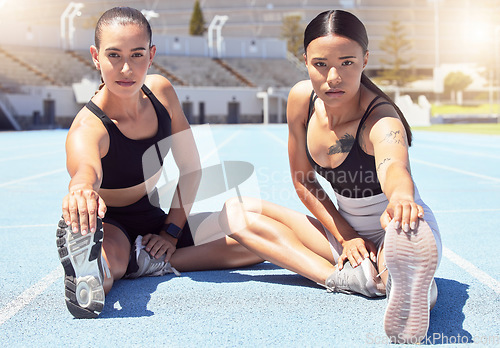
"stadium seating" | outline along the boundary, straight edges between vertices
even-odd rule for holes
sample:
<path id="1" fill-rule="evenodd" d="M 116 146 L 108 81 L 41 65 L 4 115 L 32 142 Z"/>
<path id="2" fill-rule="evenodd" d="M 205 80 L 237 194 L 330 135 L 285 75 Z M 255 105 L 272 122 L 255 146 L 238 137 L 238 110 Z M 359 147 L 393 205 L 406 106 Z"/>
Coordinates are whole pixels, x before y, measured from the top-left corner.
<path id="1" fill-rule="evenodd" d="M 306 74 L 292 63 L 285 59 L 237 58 L 226 58 L 220 61 L 208 57 L 174 56 L 157 55 L 153 66 L 149 72 L 164 75 L 170 79 L 174 85 L 234 87 L 251 87 L 256 86 L 265 89 L 269 87 L 289 87 L 299 80 L 306 78 Z M 38 48 L 22 46 L 0 46 L 0 53 L 3 63 L 0 67 L 1 86 L 13 88 L 24 85 L 50 85 L 69 86 L 86 78 L 92 80 L 99 80 L 99 75 L 93 65 L 88 51 L 74 51 L 70 52 L 55 48 Z"/>

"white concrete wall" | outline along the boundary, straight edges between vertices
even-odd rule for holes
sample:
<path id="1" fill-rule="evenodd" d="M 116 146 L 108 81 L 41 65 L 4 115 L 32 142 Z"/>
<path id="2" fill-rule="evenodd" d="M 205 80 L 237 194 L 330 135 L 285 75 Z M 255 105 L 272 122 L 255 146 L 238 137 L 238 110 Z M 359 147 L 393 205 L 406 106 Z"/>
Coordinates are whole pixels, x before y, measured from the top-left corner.
<path id="1" fill-rule="evenodd" d="M 261 122 L 263 113 L 263 100 L 257 97 L 259 90 L 258 88 L 234 88 L 212 87 L 176 87 L 176 92 L 181 103 L 188 101 L 193 103 L 193 117 L 199 118 L 199 102 L 205 103 L 205 122 L 214 123 L 225 122 L 228 112 L 228 103 L 232 102 L 236 102 L 240 103 L 240 114 L 245 122 Z M 69 87 L 37 87 L 23 87 L 23 94 L 6 94 L 5 96 L 13 107 L 18 117 L 25 120 L 24 124 L 28 123 L 34 112 L 38 112 L 43 116 L 43 102 L 47 99 L 55 99 L 55 117 L 67 119 L 63 124 L 69 124 L 72 119 L 78 112 L 84 104 L 77 102 L 73 88 Z M 269 104 L 269 114 L 275 116 L 278 111 L 277 103 L 275 102 Z"/>
<path id="2" fill-rule="evenodd" d="M 199 102 L 205 102 L 205 114 L 209 116 L 226 115 L 228 111 L 227 103 L 235 101 L 240 103 L 240 109 L 242 114 L 253 115 L 261 115 L 262 111 L 262 103 L 257 97 L 258 88 L 238 88 L 200 87 L 176 87 L 176 91 L 180 102 L 191 101 L 194 105 L 194 111 L 195 115 L 198 115 L 198 106 Z"/>
<path id="3" fill-rule="evenodd" d="M 43 104 L 44 100 L 49 99 L 55 100 L 55 109 L 56 117 L 74 117 L 81 107 L 76 101 L 73 90 L 68 87 L 23 87 L 23 94 L 7 94 L 6 96 L 16 111 L 16 114 L 21 117 L 31 117 L 36 110 L 42 114 L 43 114 Z"/>
<path id="4" fill-rule="evenodd" d="M 403 113 L 410 126 L 428 126 L 432 123 L 430 121 L 431 113 L 431 105 L 425 96 L 421 95 L 418 99 L 417 104 L 413 102 L 410 96 L 406 95 L 401 96 L 396 96 L 395 102 Z"/>

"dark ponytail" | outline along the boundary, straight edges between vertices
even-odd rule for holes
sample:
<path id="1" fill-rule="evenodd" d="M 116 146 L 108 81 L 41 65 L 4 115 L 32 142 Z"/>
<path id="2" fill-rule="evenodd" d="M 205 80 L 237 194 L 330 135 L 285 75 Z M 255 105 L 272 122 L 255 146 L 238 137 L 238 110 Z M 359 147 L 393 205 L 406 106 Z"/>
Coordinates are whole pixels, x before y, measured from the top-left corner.
<path id="1" fill-rule="evenodd" d="M 391 104 L 395 109 L 398 114 L 407 134 L 408 146 L 411 146 L 412 140 L 412 132 L 410 126 L 407 121 L 399 107 L 395 104 L 389 96 L 381 90 L 378 86 L 374 84 L 372 80 L 366 76 L 363 71 L 361 78 L 361 83 L 368 89 L 378 95 L 384 98 L 391 103 Z"/>
<path id="2" fill-rule="evenodd" d="M 311 41 L 317 38 L 327 36 L 333 34 L 346 37 L 355 41 L 360 45 L 364 52 L 368 52 L 368 37 L 365 26 L 357 17 L 350 13 L 342 10 L 329 10 L 321 13 L 310 22 L 306 28 L 304 34 L 304 52 L 307 52 L 307 48 Z M 408 145 L 411 146 L 412 140 L 412 133 L 409 125 L 402 112 L 392 99 L 377 86 L 363 72 L 361 76 L 361 84 L 374 93 L 386 99 L 394 107 L 402 122 L 407 135 Z"/>

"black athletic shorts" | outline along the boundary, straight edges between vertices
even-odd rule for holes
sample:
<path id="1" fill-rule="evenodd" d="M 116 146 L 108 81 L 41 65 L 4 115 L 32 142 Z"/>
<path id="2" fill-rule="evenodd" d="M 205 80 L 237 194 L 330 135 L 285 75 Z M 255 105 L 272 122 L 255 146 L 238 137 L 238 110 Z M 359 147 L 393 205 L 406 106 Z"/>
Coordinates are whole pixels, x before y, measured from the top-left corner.
<path id="1" fill-rule="evenodd" d="M 165 223 L 167 215 L 159 206 L 159 198 L 156 191 L 151 198 L 146 195 L 137 202 L 125 207 L 108 207 L 103 222 L 111 224 L 119 228 L 127 237 L 132 247 L 138 235 L 158 234 Z M 183 229 L 182 234 L 177 243 L 176 248 L 181 248 L 194 245 L 193 238 L 187 222 Z M 151 199 L 155 204 L 151 204 Z"/>

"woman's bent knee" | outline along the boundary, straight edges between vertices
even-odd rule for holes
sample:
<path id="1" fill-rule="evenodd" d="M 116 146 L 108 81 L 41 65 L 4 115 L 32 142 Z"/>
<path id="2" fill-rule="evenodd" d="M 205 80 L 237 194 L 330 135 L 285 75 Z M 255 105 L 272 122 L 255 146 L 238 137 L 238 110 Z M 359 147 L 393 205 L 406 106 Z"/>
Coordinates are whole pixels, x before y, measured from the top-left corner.
<path id="1" fill-rule="evenodd" d="M 258 199 L 246 197 L 235 197 L 226 201 L 219 217 L 219 223 L 221 227 L 225 232 L 228 235 L 239 232 L 248 228 L 258 217 L 262 211 L 262 201 Z"/>

